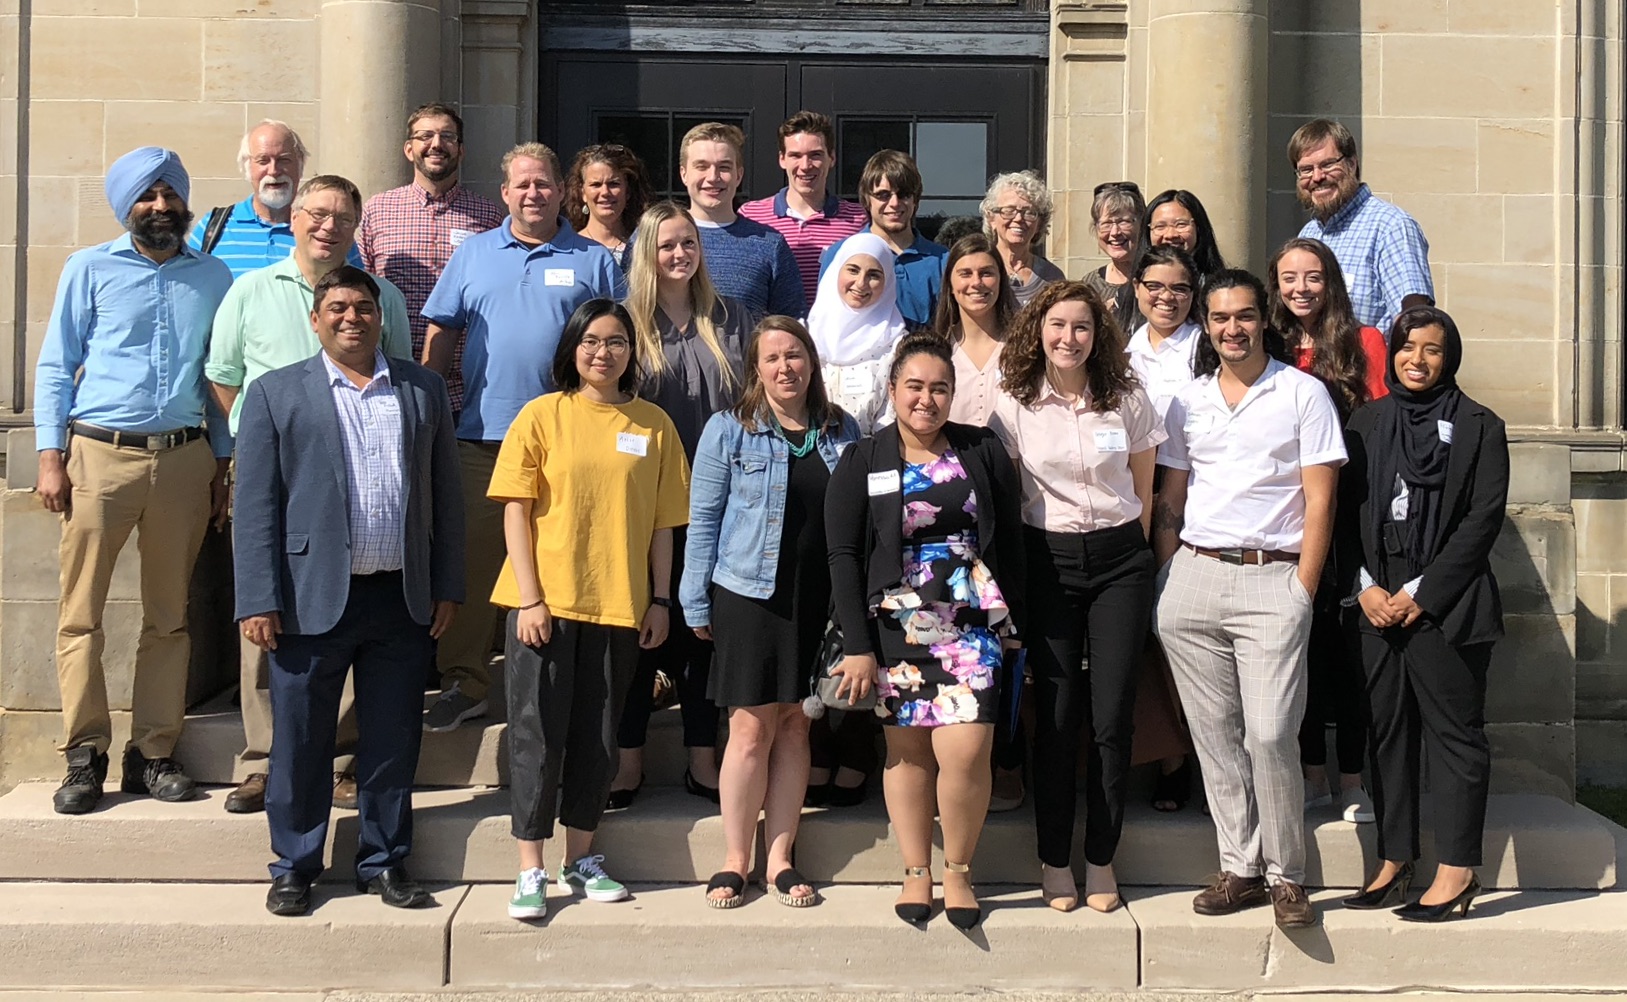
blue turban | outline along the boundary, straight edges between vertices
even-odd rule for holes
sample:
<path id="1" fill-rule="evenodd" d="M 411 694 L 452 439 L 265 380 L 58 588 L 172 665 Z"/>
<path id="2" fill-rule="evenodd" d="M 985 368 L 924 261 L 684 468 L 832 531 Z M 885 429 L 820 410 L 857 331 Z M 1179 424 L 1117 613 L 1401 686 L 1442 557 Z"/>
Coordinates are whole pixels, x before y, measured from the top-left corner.
<path id="1" fill-rule="evenodd" d="M 127 222 L 132 209 L 146 191 L 159 181 L 166 182 L 181 200 L 188 201 L 190 194 L 190 179 L 177 152 L 161 147 L 145 146 L 136 149 L 119 158 L 108 170 L 105 180 L 106 196 L 119 222 L 123 224 Z"/>

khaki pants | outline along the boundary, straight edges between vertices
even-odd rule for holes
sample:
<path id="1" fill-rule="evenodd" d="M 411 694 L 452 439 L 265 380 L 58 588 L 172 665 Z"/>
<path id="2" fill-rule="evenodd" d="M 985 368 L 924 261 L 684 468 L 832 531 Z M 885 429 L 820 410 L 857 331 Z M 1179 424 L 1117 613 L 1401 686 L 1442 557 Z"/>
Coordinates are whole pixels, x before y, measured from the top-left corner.
<path id="1" fill-rule="evenodd" d="M 240 636 L 240 703 L 245 736 L 245 749 L 236 759 L 233 780 L 240 783 L 251 775 L 268 773 L 273 729 L 268 652 Z M 353 679 L 347 674 L 340 700 L 336 748 L 333 770 L 337 775 L 352 772 L 357 734 Z"/>
<path id="2" fill-rule="evenodd" d="M 459 441 L 458 446 L 466 528 L 465 547 L 466 602 L 438 642 L 437 662 L 444 690 L 457 682 L 462 692 L 475 699 L 485 699 L 490 686 L 489 662 L 497 610 L 488 602 L 506 555 L 503 527 L 503 507 L 486 496 L 495 466 L 500 443 Z"/>
<path id="3" fill-rule="evenodd" d="M 115 562 L 133 530 L 137 530 L 143 616 L 134 665 L 131 744 L 149 758 L 170 757 L 183 728 L 190 654 L 186 609 L 191 575 L 208 524 L 215 462 L 208 444 L 203 438 L 162 452 L 123 448 L 77 436 L 70 445 L 66 467 L 72 486 L 70 509 L 61 520 L 59 621 L 55 654 L 64 719 L 64 750 L 89 743 L 105 754 L 111 747 L 112 730 L 103 663 L 103 616 Z"/>

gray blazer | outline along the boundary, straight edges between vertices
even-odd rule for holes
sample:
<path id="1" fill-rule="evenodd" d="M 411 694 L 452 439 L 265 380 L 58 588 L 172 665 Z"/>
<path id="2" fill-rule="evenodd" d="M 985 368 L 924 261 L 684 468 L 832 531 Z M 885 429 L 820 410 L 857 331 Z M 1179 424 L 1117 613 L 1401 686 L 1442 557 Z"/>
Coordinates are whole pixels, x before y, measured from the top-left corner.
<path id="1" fill-rule="evenodd" d="M 245 393 L 236 443 L 236 485 L 234 507 L 236 619 L 278 611 L 284 633 L 300 635 L 324 634 L 334 628 L 346 606 L 351 575 L 347 480 L 341 428 L 321 355 L 259 376 Z M 448 394 L 442 377 L 411 361 L 388 359 L 403 422 L 404 597 L 413 620 L 428 625 L 434 601 L 461 601 L 465 598 L 463 509 L 455 432 Z"/>

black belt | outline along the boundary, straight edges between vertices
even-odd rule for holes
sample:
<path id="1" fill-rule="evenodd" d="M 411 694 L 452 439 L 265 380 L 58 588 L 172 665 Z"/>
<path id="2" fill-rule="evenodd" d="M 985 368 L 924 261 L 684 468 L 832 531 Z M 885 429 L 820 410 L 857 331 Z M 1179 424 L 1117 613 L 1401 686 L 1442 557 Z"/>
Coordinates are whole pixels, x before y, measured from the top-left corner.
<path id="1" fill-rule="evenodd" d="M 73 422 L 71 426 L 72 435 L 82 437 L 112 445 L 121 448 L 132 448 L 155 452 L 174 448 L 204 437 L 205 431 L 200 427 L 192 427 L 157 433 L 147 433 L 116 431 L 81 422 Z"/>

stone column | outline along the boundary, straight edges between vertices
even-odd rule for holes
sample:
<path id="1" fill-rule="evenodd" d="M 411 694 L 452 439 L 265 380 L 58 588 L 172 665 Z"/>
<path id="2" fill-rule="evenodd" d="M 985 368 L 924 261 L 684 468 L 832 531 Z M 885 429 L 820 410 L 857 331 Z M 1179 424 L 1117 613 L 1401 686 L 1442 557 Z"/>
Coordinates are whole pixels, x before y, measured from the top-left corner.
<path id="1" fill-rule="evenodd" d="M 1269 0 L 1150 0 L 1148 43 L 1149 88 L 1146 125 L 1148 198 L 1167 188 L 1185 188 L 1199 195 L 1212 221 L 1226 261 L 1261 272 L 1266 258 L 1266 161 Z"/>
<path id="2" fill-rule="evenodd" d="M 458 97 L 441 94 L 442 18 L 440 0 L 322 0 L 319 17 L 321 68 L 319 131 L 316 160 L 322 172 L 343 174 L 358 185 L 364 197 L 406 182 L 411 169 L 401 154 L 406 114 L 422 103 Z"/>

